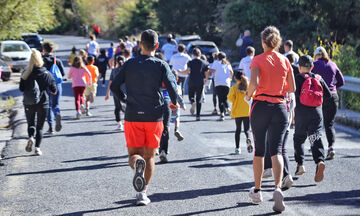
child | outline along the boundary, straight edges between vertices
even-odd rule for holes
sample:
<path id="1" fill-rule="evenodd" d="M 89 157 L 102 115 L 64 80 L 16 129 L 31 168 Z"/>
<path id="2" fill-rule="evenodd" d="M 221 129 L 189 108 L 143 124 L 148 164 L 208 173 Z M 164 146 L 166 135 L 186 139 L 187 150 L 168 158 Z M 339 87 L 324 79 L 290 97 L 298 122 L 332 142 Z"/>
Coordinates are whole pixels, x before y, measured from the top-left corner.
<path id="1" fill-rule="evenodd" d="M 100 79 L 102 79 L 102 87 L 105 87 L 105 83 L 106 73 L 107 68 L 109 65 L 108 61 L 109 62 L 108 58 L 106 54 L 106 50 L 105 49 L 101 49 L 100 52 L 100 54 L 96 60 L 96 64 L 94 64 L 98 67 L 100 75 Z"/>
<path id="2" fill-rule="evenodd" d="M 177 137 L 178 141 L 182 141 L 184 138 L 180 131 L 179 132 L 180 120 L 180 109 L 177 109 L 176 110 L 172 110 L 171 117 L 171 121 L 174 122 L 175 125 L 174 130 L 174 135 Z M 178 96 L 177 98 L 177 102 L 180 104 L 180 108 L 183 108 L 181 109 L 186 110 L 186 108 L 182 96 L 181 98 L 182 92 L 182 90 L 181 85 L 176 85 L 176 89 Z M 178 74 L 175 70 L 172 71 L 175 77 L 177 83 L 178 81 Z"/>
<path id="3" fill-rule="evenodd" d="M 298 62 L 300 75 L 299 73 L 295 78 L 296 86 L 295 98 L 296 96 L 295 119 L 295 131 L 293 139 L 294 140 L 295 160 L 297 163 L 297 167 L 295 175 L 301 175 L 306 172 L 303 164 L 304 158 L 304 143 L 307 137 L 309 138 L 314 162 L 317 164 L 315 178 L 314 177 L 315 182 L 321 182 L 324 177 L 325 164 L 324 161 L 325 157 L 324 152 L 324 147 L 321 139 L 322 117 L 322 106 L 323 97 L 326 99 L 331 97 L 331 93 L 328 87 L 322 78 L 318 75 L 313 74 L 311 71 L 314 67 L 312 57 L 305 55 L 300 57 Z M 322 95 L 316 96 L 318 93 L 323 93 Z"/>
<path id="4" fill-rule="evenodd" d="M 88 56 L 86 51 L 82 49 L 79 50 L 79 55 L 82 59 L 83 63 L 86 63 L 86 60 L 87 56 Z"/>
<path id="5" fill-rule="evenodd" d="M 232 103 L 232 107 L 231 118 L 235 118 L 236 127 L 235 138 L 235 142 L 236 146 L 235 150 L 235 154 L 241 154 L 241 150 L 239 147 L 240 139 L 241 125 L 243 122 L 244 128 L 244 132 L 246 136 L 247 150 L 250 154 L 253 150 L 253 147 L 250 140 L 249 135 L 249 123 L 250 107 L 248 103 L 244 99 L 247 90 L 249 85 L 248 79 L 243 72 L 236 72 L 235 75 L 235 79 L 237 83 L 231 87 L 230 91 L 227 97 L 230 102 Z"/>
<path id="6" fill-rule="evenodd" d="M 212 86 L 213 102 L 214 110 L 212 111 L 212 115 L 217 115 L 218 113 L 216 106 L 217 106 L 217 99 L 216 95 L 215 86 L 214 75 L 210 73 L 210 78 L 207 87 L 208 85 L 208 89 L 210 89 L 210 85 Z M 217 55 L 218 57 L 218 52 L 214 52 L 213 54 L 212 52 L 213 61 L 210 65 L 210 69 L 212 67 L 212 63 L 213 64 L 218 60 Z"/>
<path id="7" fill-rule="evenodd" d="M 76 55 L 77 55 L 76 52 L 76 48 L 77 47 L 73 46 L 72 51 L 68 58 L 68 65 L 71 66 Z"/>
<path id="8" fill-rule="evenodd" d="M 114 43 L 112 42 L 111 41 L 110 46 L 107 51 L 108 55 L 109 62 L 108 62 L 111 69 L 114 69 Z"/>
<path id="9" fill-rule="evenodd" d="M 93 103 L 96 96 L 97 90 L 97 84 L 99 73 L 98 69 L 97 67 L 93 65 L 95 60 L 94 56 L 88 56 L 87 59 L 87 65 L 86 67 L 91 74 L 92 81 L 91 79 L 92 85 L 90 86 L 86 86 L 85 92 L 86 100 L 86 116 L 90 116 L 93 115 L 89 112 L 90 108 L 90 103 Z M 87 80 L 88 82 L 90 81 L 88 80 Z"/>
<path id="10" fill-rule="evenodd" d="M 84 99 L 83 97 L 86 85 L 92 86 L 91 85 L 91 75 L 87 68 L 85 66 L 83 62 L 81 57 L 77 56 L 76 56 L 70 69 L 68 76 L 69 79 L 72 79 L 72 86 L 74 94 L 75 102 L 76 114 L 76 118 L 79 119 L 81 118 L 81 114 L 85 114 L 84 103 Z M 88 82 L 85 82 L 87 78 Z M 81 113 L 80 111 L 81 108 Z"/>
<path id="11" fill-rule="evenodd" d="M 247 56 L 241 59 L 238 69 L 243 71 L 248 79 L 250 79 L 251 75 L 250 65 L 253 58 L 255 54 L 255 49 L 251 46 L 249 46 L 246 48 L 246 52 Z"/>
<path id="12" fill-rule="evenodd" d="M 116 63 L 116 68 L 113 69 L 110 75 L 110 77 L 106 95 L 105 98 L 106 102 L 109 98 L 110 94 L 110 88 L 111 84 L 114 79 L 118 74 L 122 65 L 124 64 L 125 60 L 125 58 L 124 57 L 120 55 L 121 56 L 117 56 L 115 63 Z M 121 103 L 119 99 L 114 94 L 113 97 L 115 108 L 114 112 L 115 114 L 116 121 L 118 124 L 117 128 L 115 129 L 118 130 L 123 131 L 124 129 L 123 125 L 121 121 L 121 117 L 120 112 L 121 111 L 125 112 L 125 108 Z"/>

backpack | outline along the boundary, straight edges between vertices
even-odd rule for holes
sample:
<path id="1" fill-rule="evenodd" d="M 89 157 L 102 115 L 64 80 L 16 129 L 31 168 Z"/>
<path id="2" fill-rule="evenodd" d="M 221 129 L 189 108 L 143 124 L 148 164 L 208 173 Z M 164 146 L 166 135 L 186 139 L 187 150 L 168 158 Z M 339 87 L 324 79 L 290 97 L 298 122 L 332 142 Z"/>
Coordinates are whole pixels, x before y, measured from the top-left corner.
<path id="1" fill-rule="evenodd" d="M 41 92 L 38 84 L 36 80 L 32 80 L 30 85 L 24 90 L 23 99 L 23 104 L 26 105 L 35 105 L 39 103 L 40 101 L 40 94 Z"/>
<path id="2" fill-rule="evenodd" d="M 54 57 L 54 63 L 51 68 L 50 71 L 50 72 L 53 76 L 56 83 L 57 84 L 61 84 L 63 82 L 62 75 L 59 68 L 56 63 L 56 57 Z"/>
<path id="3" fill-rule="evenodd" d="M 319 75 L 315 75 L 315 77 L 314 78 L 308 75 L 309 74 L 304 74 L 305 80 L 302 86 L 300 94 L 300 103 L 306 106 L 313 107 L 318 107 L 322 105 L 323 101 L 323 88 L 320 82 L 321 77 Z"/>

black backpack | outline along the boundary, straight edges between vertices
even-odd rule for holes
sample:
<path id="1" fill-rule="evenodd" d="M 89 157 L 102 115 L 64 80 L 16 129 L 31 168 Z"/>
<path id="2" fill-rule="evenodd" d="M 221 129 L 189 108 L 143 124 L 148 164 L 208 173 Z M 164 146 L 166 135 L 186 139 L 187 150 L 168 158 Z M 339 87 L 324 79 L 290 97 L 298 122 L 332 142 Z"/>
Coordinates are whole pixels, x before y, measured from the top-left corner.
<path id="1" fill-rule="evenodd" d="M 28 87 L 24 90 L 23 100 L 23 104 L 26 105 L 35 105 L 39 103 L 40 101 L 41 92 L 38 84 L 36 80 L 30 80 L 27 82 L 31 82 Z"/>

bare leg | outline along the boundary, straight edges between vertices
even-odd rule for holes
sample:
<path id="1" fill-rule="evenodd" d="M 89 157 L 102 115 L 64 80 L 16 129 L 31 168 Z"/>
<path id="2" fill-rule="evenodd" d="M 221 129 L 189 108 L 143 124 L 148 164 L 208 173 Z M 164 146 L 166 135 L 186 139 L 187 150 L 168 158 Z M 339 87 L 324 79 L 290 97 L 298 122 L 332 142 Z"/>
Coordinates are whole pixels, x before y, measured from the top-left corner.
<path id="1" fill-rule="evenodd" d="M 144 175 L 146 182 L 146 186 L 148 186 L 154 172 L 155 166 L 155 155 L 156 149 L 144 147 L 142 148 L 128 148 L 129 159 L 129 163 L 130 167 L 134 169 L 135 168 L 134 166 L 137 159 L 142 158 L 146 161 L 146 167 Z"/>
<path id="2" fill-rule="evenodd" d="M 253 160 L 253 167 L 255 182 L 255 189 L 261 189 L 262 177 L 263 172 L 264 168 L 264 157 L 255 156 Z"/>
<path id="3" fill-rule="evenodd" d="M 86 98 L 86 109 L 89 110 L 90 108 L 90 96 L 87 95 Z"/>
<path id="4" fill-rule="evenodd" d="M 271 157 L 272 162 L 272 166 L 274 175 L 275 183 L 275 187 L 277 187 L 281 188 L 282 178 L 283 174 L 283 170 L 284 164 L 282 155 L 275 155 Z"/>

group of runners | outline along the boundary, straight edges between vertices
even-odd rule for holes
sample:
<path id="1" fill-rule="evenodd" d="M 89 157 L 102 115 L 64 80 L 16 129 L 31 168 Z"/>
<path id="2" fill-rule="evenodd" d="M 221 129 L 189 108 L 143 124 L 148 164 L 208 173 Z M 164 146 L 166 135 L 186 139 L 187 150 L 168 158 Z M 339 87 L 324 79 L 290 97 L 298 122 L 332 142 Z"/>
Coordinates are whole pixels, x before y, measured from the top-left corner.
<path id="1" fill-rule="evenodd" d="M 240 145 L 240 134 L 243 125 L 246 138 L 247 151 L 251 153 L 255 149 L 253 164 L 255 186 L 250 189 L 249 197 L 253 203 L 258 204 L 263 201 L 261 188 L 262 178 L 271 176 L 273 171 L 275 183 L 273 195 L 274 203 L 273 210 L 279 212 L 285 211 L 283 190 L 290 188 L 293 182 L 290 172 L 286 146 L 291 123 L 295 123 L 295 130 L 293 140 L 297 165 L 295 175 L 303 175 L 306 171 L 304 165 L 304 141 L 309 138 L 313 159 L 316 165 L 315 182 L 320 182 L 324 179 L 325 159 L 333 159 L 335 155 L 334 146 L 335 140 L 334 121 L 338 103 L 337 88 L 344 84 L 343 76 L 335 63 L 331 61 L 324 47 L 318 47 L 314 52 L 315 63 L 312 57 L 306 55 L 300 57 L 292 50 L 293 44 L 291 40 L 284 43 L 285 55 L 278 52 L 282 39 L 279 30 L 273 26 L 268 26 L 261 32 L 261 41 L 264 52 L 255 56 L 255 49 L 248 45 L 245 50 L 246 56 L 241 60 L 238 70 L 233 70 L 224 52 L 213 53 L 214 61 L 209 63 L 199 48 L 195 48 L 192 53 L 187 54 L 183 44 L 177 44 L 169 34 L 166 45 L 160 48 L 157 33 L 150 29 L 142 32 L 140 41 L 130 42 L 128 37 L 119 41 L 119 45 L 116 49 L 112 43 L 108 49 L 101 49 L 92 35 L 86 51 L 69 56 L 70 71 L 67 77 L 71 79 L 75 98 L 76 116 L 79 120 L 82 114 L 90 115 L 90 104 L 96 96 L 97 80 L 100 75 L 104 85 L 107 67 L 112 70 L 105 100 L 109 99 L 111 90 L 113 94 L 115 108 L 114 112 L 118 130 L 124 130 L 129 157 L 129 165 L 134 170 L 133 185 L 136 191 L 136 205 L 146 205 L 151 202 L 146 193 L 154 171 L 156 153 L 165 164 L 167 160 L 170 125 L 172 119 L 175 123 L 174 134 L 180 142 L 184 138 L 180 131 L 180 109 L 187 110 L 183 99 L 186 83 L 190 104 L 190 113 L 194 114 L 196 121 L 201 121 L 201 106 L 204 99 L 205 89 L 213 87 L 214 114 L 219 115 L 219 121 L 224 121 L 227 113 L 234 119 L 236 127 L 235 138 L 235 154 L 241 154 Z M 46 119 L 41 113 L 48 112 L 48 96 L 59 94 L 61 89 L 52 76 L 45 75 L 40 53 L 33 51 L 29 67 L 22 77 L 19 89 L 25 92 L 26 87 L 38 83 L 43 103 L 24 104 L 27 115 L 29 138 L 26 150 L 30 151 L 34 143 L 38 152 L 41 140 L 43 125 L 39 119 Z M 328 153 L 325 157 L 325 150 L 321 137 L 322 122 L 324 123 L 328 144 Z M 56 118 L 56 130 L 61 130 L 61 117 L 59 112 L 54 111 Z M 38 122 L 35 128 L 33 112 L 38 112 Z M 124 124 L 121 120 L 120 110 L 125 113 Z M 253 144 L 249 134 L 250 126 L 253 134 Z M 245 35 L 249 36 L 251 31 L 245 31 Z M 233 77 L 236 83 L 231 87 Z M 231 110 L 228 101 L 232 103 Z M 36 142 L 34 139 L 36 127 Z M 218 103 L 219 113 L 216 107 Z M 85 93 L 86 103 L 83 96 Z"/>

